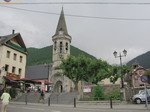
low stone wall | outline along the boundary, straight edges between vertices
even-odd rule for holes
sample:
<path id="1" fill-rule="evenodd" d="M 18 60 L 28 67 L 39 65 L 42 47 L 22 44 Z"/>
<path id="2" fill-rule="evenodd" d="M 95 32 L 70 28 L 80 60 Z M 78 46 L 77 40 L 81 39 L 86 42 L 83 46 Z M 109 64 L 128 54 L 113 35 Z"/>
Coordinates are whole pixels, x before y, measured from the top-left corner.
<path id="1" fill-rule="evenodd" d="M 106 101 L 79 101 L 75 102 L 79 105 L 82 104 L 95 105 L 110 105 L 110 101 L 108 100 L 104 100 Z M 113 100 L 112 103 L 114 105 L 118 105 L 123 103 L 123 104 L 127 102 L 122 102 L 118 100 Z"/>

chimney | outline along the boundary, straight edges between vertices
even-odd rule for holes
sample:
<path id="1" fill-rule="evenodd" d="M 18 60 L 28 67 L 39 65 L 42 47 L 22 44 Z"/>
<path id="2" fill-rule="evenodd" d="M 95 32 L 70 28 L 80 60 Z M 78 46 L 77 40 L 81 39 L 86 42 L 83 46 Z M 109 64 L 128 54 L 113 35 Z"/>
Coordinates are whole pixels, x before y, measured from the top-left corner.
<path id="1" fill-rule="evenodd" d="M 12 31 L 12 34 L 16 33 L 15 32 L 14 28 Z"/>

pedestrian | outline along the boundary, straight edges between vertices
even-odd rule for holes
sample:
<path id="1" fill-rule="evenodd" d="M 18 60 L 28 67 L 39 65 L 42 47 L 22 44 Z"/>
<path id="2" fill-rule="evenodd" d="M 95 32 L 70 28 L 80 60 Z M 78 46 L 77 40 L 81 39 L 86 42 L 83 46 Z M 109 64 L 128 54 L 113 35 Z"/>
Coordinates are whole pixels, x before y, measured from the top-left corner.
<path id="1" fill-rule="evenodd" d="M 9 93 L 8 89 L 5 89 L 1 97 L 2 102 L 1 111 L 2 112 L 6 112 L 7 110 L 8 105 L 11 98 L 10 94 Z"/>
<path id="2" fill-rule="evenodd" d="M 43 89 L 40 93 L 39 103 L 42 99 L 43 103 L 44 103 L 44 99 L 45 95 Z"/>

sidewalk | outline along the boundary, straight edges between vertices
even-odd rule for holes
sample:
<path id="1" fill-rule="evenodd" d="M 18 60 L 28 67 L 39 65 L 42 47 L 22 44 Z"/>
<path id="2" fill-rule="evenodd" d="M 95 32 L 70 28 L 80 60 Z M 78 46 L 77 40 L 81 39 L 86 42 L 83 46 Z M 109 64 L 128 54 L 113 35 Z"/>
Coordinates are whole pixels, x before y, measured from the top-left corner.
<path id="1" fill-rule="evenodd" d="M 148 110 L 146 109 L 150 110 L 150 104 L 148 104 L 148 107 L 145 107 L 145 104 L 138 104 L 140 105 L 134 104 L 120 104 L 118 105 L 112 105 L 113 110 L 114 109 L 118 109 L 133 110 Z M 76 108 L 83 108 L 94 109 L 92 108 L 101 109 L 110 109 L 110 105 L 93 105 L 83 104 L 79 104 L 81 105 L 76 105 Z M 56 104 L 50 104 L 51 107 L 58 107 L 56 106 L 60 107 L 73 108 L 74 108 L 74 105 L 70 105 Z M 27 103 L 27 105 L 30 105 L 37 106 L 35 105 L 40 106 L 48 106 L 48 104 L 36 103 Z M 10 104 L 17 105 L 26 105 L 26 103 L 24 102 L 10 102 Z"/>

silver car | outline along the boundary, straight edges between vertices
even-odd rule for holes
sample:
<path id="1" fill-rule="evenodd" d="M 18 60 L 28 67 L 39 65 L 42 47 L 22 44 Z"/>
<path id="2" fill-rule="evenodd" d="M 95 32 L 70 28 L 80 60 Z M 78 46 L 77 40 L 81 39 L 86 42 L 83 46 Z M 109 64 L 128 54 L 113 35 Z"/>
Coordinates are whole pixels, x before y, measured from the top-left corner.
<path id="1" fill-rule="evenodd" d="M 139 94 L 134 95 L 132 98 L 133 102 L 136 102 L 134 103 L 139 104 L 146 101 L 146 97 L 145 90 L 141 90 L 137 93 Z M 150 103 L 150 89 L 147 89 L 147 99 Z"/>

